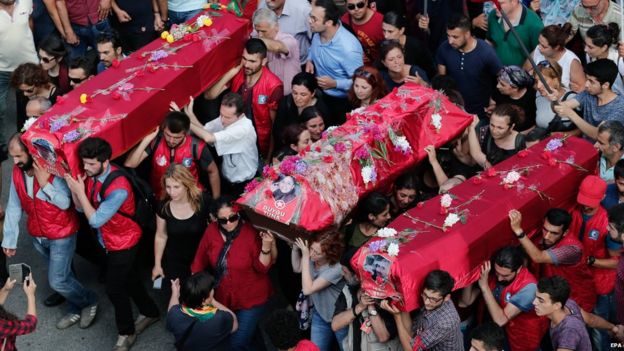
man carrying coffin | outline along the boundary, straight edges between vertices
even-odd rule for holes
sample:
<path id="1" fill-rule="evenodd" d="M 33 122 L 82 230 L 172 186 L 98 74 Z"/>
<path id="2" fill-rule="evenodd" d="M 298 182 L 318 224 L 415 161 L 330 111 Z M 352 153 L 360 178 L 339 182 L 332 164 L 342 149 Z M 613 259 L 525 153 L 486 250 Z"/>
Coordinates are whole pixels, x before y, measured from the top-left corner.
<path id="1" fill-rule="evenodd" d="M 541 340 L 547 329 L 546 319 L 538 317 L 534 311 L 533 302 L 537 288 L 537 281 L 524 265 L 524 255 L 521 248 L 514 246 L 508 246 L 501 249 L 493 255 L 492 260 L 484 263 L 481 269 L 481 276 L 477 284 L 480 290 L 474 289 L 474 285 L 466 288 L 460 307 L 472 304 L 481 291 L 487 309 L 492 319 L 497 325 L 504 327 L 508 343 L 512 350 L 534 350 L 539 349 Z M 490 274 L 493 265 L 494 274 Z"/>

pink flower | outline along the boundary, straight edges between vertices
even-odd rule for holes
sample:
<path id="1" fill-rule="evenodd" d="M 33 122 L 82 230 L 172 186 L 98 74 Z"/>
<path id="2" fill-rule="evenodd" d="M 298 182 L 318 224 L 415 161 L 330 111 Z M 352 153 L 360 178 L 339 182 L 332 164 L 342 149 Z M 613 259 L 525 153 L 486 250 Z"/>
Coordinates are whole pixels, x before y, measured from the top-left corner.
<path id="1" fill-rule="evenodd" d="M 118 68 L 120 65 L 120 61 L 116 59 L 112 60 L 111 66 L 114 68 Z"/>
<path id="2" fill-rule="evenodd" d="M 369 157 L 369 153 L 366 147 L 362 147 L 355 151 L 355 157 L 360 160 L 361 160 L 365 159 Z"/>
<path id="3" fill-rule="evenodd" d="M 248 193 L 254 190 L 260 183 L 257 179 L 253 179 L 252 181 L 248 183 L 245 187 L 245 192 Z"/>
<path id="4" fill-rule="evenodd" d="M 492 167 L 489 168 L 484 172 L 487 177 L 492 177 L 496 176 L 496 170 Z"/>
<path id="5" fill-rule="evenodd" d="M 529 151 L 525 149 L 518 152 L 518 157 L 520 158 L 524 158 L 528 156 L 529 152 Z"/>
<path id="6" fill-rule="evenodd" d="M 271 190 L 269 189 L 265 189 L 264 192 L 265 197 L 267 198 L 271 198 L 272 196 L 273 195 Z"/>
<path id="7" fill-rule="evenodd" d="M 418 202 L 416 206 L 419 208 L 422 208 L 424 206 L 425 202 L 423 201 L 419 202 Z"/>
<path id="8" fill-rule="evenodd" d="M 483 179 L 479 176 L 474 176 L 472 179 L 473 184 L 477 184 L 476 185 L 483 183 Z"/>
<path id="9" fill-rule="evenodd" d="M 295 170 L 295 162 L 293 162 L 293 157 L 287 157 L 285 160 L 280 163 L 279 168 L 280 172 L 284 174 L 288 175 L 292 174 Z"/>
<path id="10" fill-rule="evenodd" d="M 334 150 L 339 153 L 344 153 L 346 150 L 347 149 L 344 143 L 339 142 L 334 145 Z"/>
<path id="11" fill-rule="evenodd" d="M 114 91 L 111 93 L 111 97 L 115 100 L 120 100 L 122 96 L 121 95 L 119 92 L 115 91 Z"/>
<path id="12" fill-rule="evenodd" d="M 323 162 L 328 163 L 332 163 L 333 161 L 333 157 L 331 155 L 330 155 L 323 156 Z"/>

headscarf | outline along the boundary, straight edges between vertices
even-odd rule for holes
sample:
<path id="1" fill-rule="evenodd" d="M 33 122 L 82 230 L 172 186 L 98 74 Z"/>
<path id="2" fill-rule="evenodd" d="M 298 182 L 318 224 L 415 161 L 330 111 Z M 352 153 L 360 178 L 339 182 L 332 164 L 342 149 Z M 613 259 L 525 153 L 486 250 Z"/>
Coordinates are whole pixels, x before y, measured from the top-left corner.
<path id="1" fill-rule="evenodd" d="M 520 89 L 532 87 L 534 84 L 534 78 L 530 75 L 522 68 L 518 66 L 512 65 L 502 67 L 498 73 L 497 78 L 502 81 L 512 86 L 512 87 Z"/>

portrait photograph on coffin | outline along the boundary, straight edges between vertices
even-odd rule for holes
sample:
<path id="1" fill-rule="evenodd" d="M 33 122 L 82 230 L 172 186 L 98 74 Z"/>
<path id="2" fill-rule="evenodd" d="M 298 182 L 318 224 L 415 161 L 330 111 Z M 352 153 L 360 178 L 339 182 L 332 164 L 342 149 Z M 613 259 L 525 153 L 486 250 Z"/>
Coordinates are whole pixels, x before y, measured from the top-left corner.
<path id="1" fill-rule="evenodd" d="M 323 133 L 322 138 L 296 155 L 285 157 L 282 162 L 274 166 L 265 166 L 261 176 L 249 183 L 244 194 L 238 201 L 256 227 L 269 230 L 291 241 L 298 237 L 305 237 L 340 227 L 362 198 L 373 191 L 387 187 L 406 170 L 414 166 L 426 158 L 425 146 L 432 145 L 438 147 L 459 136 L 472 121 L 472 117 L 449 101 L 441 92 L 411 84 L 405 84 L 370 106 L 354 110 L 348 116 L 347 122 L 339 127 L 330 127 Z"/>

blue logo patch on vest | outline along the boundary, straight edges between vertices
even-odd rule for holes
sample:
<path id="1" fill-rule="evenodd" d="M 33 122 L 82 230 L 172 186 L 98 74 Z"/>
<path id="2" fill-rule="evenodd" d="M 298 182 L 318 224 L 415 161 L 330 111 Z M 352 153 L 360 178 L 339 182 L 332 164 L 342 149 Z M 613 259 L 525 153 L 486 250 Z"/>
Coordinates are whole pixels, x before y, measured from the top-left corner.
<path id="1" fill-rule="evenodd" d="M 505 301 L 509 302 L 511 298 L 511 293 L 509 292 L 507 292 L 505 296 Z"/>
<path id="2" fill-rule="evenodd" d="M 184 158 L 182 162 L 182 165 L 187 168 L 191 167 L 193 160 L 192 158 Z"/>
<path id="3" fill-rule="evenodd" d="M 258 98 L 258 103 L 261 104 L 266 104 L 268 100 L 268 97 L 265 95 L 259 95 Z"/>
<path id="4" fill-rule="evenodd" d="M 599 236 L 599 231 L 595 229 L 593 229 L 589 232 L 588 237 L 593 240 L 598 240 Z"/>

